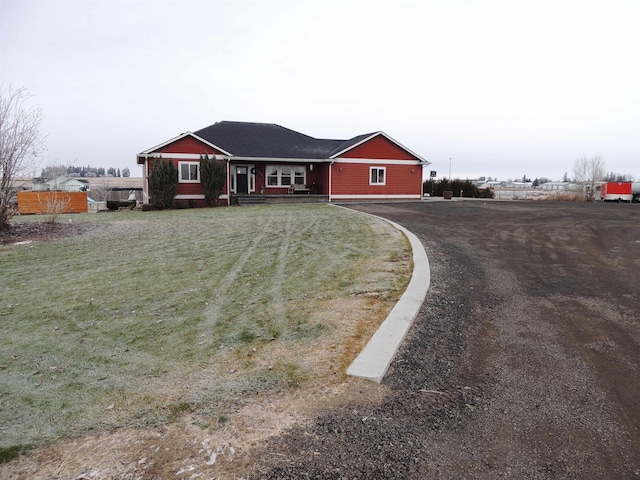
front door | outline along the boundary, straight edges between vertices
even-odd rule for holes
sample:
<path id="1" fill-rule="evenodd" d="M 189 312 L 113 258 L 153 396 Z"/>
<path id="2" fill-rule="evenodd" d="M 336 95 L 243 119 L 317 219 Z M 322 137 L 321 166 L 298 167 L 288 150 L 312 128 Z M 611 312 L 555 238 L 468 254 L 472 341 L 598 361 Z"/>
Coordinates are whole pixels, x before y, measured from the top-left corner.
<path id="1" fill-rule="evenodd" d="M 236 194 L 248 194 L 248 167 L 244 166 L 236 166 L 236 183 L 237 181 L 236 190 Z"/>

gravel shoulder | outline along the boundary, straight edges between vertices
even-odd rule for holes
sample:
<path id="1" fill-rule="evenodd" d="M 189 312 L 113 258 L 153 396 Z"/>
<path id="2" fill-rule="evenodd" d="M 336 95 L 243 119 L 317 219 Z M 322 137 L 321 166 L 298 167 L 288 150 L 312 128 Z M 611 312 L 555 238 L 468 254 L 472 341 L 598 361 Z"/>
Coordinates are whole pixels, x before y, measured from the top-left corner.
<path id="1" fill-rule="evenodd" d="M 419 315 L 383 382 L 389 393 L 379 403 L 361 399 L 331 410 L 271 441 L 248 468 L 247 478 L 527 478 L 531 479 L 640 478 L 640 319 L 638 315 L 640 304 L 640 210 L 637 206 L 572 203 L 428 202 L 424 203 L 351 205 L 356 209 L 391 219 L 414 232 L 425 244 L 431 267 L 431 287 Z"/>

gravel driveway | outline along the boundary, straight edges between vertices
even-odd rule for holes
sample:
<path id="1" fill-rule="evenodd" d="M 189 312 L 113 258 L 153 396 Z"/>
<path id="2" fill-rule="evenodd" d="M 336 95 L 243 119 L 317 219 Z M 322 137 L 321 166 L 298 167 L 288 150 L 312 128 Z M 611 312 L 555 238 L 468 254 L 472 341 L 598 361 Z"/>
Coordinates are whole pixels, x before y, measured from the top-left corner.
<path id="1" fill-rule="evenodd" d="M 412 329 L 383 382 L 390 391 L 381 402 L 363 400 L 322 413 L 310 425 L 298 427 L 273 440 L 245 478 L 406 479 L 484 479 L 507 478 L 530 479 L 640 479 L 640 205 L 549 202 L 431 201 L 410 203 L 350 205 L 354 208 L 393 220 L 415 233 L 425 245 L 431 266 L 431 288 Z"/>

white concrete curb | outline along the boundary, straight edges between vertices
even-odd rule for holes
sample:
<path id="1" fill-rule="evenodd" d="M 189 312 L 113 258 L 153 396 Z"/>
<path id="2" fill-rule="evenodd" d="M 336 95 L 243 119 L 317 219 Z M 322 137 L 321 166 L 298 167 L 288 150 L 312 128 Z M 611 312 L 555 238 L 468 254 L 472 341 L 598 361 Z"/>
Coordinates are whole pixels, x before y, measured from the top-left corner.
<path id="1" fill-rule="evenodd" d="M 385 320 L 347 370 L 348 375 L 369 379 L 379 383 L 381 382 L 389 366 L 417 315 L 424 300 L 430 284 L 430 270 L 427 256 L 422 244 L 415 235 L 403 227 L 386 219 L 372 215 L 385 221 L 404 233 L 410 242 L 413 252 L 413 260 L 414 266 L 411 279 L 405 291 Z"/>

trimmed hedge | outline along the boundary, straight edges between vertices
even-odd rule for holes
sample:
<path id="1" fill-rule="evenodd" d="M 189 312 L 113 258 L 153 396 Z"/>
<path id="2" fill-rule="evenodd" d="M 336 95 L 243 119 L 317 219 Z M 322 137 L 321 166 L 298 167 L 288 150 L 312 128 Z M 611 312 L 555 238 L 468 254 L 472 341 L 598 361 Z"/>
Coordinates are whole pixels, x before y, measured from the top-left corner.
<path id="1" fill-rule="evenodd" d="M 439 181 L 428 180 L 423 183 L 423 193 L 433 194 L 433 196 L 444 196 L 444 192 L 452 192 L 452 197 L 487 198 L 493 198 L 493 192 L 489 189 L 478 189 L 477 186 L 468 180 L 453 179 L 455 180 L 444 179 Z"/>

